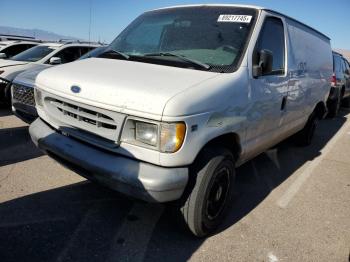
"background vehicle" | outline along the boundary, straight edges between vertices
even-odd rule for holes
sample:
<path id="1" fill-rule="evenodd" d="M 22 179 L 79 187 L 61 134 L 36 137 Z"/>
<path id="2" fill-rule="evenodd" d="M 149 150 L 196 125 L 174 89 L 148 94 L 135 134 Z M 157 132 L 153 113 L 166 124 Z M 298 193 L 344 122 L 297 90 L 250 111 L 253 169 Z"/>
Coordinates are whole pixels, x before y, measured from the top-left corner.
<path id="1" fill-rule="evenodd" d="M 349 63 L 342 55 L 338 53 L 333 51 L 333 73 L 331 85 L 331 89 L 329 97 L 327 103 L 328 108 L 330 117 L 335 117 L 339 110 L 341 103 L 346 106 L 350 106 L 349 100 L 350 92 L 350 68 Z"/>
<path id="2" fill-rule="evenodd" d="M 235 167 L 258 155 L 291 135 L 298 134 L 298 142 L 302 145 L 310 144 L 319 120 L 327 113 L 326 100 L 329 94 L 332 71 L 332 54 L 329 37 L 291 18 L 264 8 L 233 5 L 195 5 L 160 9 L 147 12 L 136 19 L 110 44 L 108 49 L 98 57 L 75 62 L 43 71 L 36 79 L 35 98 L 39 117 L 30 127 L 30 134 L 34 143 L 50 156 L 84 176 L 125 194 L 148 201 L 163 202 L 178 200 L 183 217 L 189 228 L 197 236 L 204 236 L 213 232 L 220 224 L 232 200 L 235 177 Z"/>
<path id="3" fill-rule="evenodd" d="M 32 68 L 27 70 L 20 74 L 14 79 L 11 89 L 12 100 L 11 98 L 12 106 L 12 110 L 15 115 L 25 122 L 30 123 L 38 117 L 35 107 L 34 94 L 34 90 L 35 80 L 38 74 L 44 70 L 54 65 L 46 64 L 39 64 Z M 79 58 L 79 60 L 94 57 L 104 52 L 107 47 L 106 46 L 102 46 L 94 49 L 85 54 Z"/>
<path id="4" fill-rule="evenodd" d="M 12 57 L 26 50 L 39 44 L 40 43 L 35 42 L 25 41 L 21 41 L 15 40 L 17 41 L 1 41 L 0 44 L 0 59 L 7 59 Z"/>
<path id="5" fill-rule="evenodd" d="M 19 74 L 31 68 L 33 68 L 39 65 L 56 65 L 71 62 L 77 59 L 86 53 L 101 45 L 98 44 L 94 44 L 78 42 L 65 42 L 63 43 L 48 43 L 40 44 L 6 60 L 0 60 L 0 101 L 9 105 L 11 96 L 10 94 L 11 84 L 14 78 Z"/>

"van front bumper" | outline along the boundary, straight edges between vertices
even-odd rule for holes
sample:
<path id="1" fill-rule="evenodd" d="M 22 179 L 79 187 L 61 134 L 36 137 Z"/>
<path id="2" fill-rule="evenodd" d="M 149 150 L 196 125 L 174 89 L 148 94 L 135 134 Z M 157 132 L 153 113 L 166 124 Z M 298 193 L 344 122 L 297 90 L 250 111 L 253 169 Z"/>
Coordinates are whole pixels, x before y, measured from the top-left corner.
<path id="1" fill-rule="evenodd" d="M 167 202 L 179 199 L 182 195 L 187 184 L 188 178 L 188 167 L 183 167 L 171 168 L 158 166 L 133 159 L 117 154 L 104 151 L 97 148 L 61 134 L 55 130 L 39 118 L 30 125 L 29 131 L 33 141 L 40 149 L 59 162 L 87 179 L 95 181 L 124 194 L 150 202 Z"/>

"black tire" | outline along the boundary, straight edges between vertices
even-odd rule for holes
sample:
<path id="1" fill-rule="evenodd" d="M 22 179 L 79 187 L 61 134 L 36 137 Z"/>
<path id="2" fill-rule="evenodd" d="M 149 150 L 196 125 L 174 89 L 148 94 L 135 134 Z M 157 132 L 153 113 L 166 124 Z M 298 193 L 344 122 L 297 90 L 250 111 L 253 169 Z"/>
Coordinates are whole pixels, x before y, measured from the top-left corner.
<path id="1" fill-rule="evenodd" d="M 1 90 L 2 94 L 0 94 L 0 107 L 3 108 L 7 108 L 11 106 L 11 101 L 12 99 L 11 94 L 11 90 L 10 85 L 8 85 L 4 88 L 6 89 Z"/>
<path id="2" fill-rule="evenodd" d="M 342 100 L 342 106 L 346 108 L 350 108 L 350 98 L 348 97 L 344 98 Z"/>
<path id="3" fill-rule="evenodd" d="M 330 101 L 328 107 L 328 117 L 333 118 L 337 116 L 340 108 L 341 100 L 340 95 L 338 95 L 336 99 Z"/>
<path id="4" fill-rule="evenodd" d="M 195 177 L 195 183 L 193 189 L 189 194 L 184 204 L 181 208 L 181 212 L 188 227 L 193 234 L 198 237 L 204 237 L 216 230 L 222 221 L 229 207 L 232 202 L 235 177 L 234 157 L 230 151 L 223 148 L 209 148 L 204 150 L 196 161 L 193 167 L 191 175 Z"/>
<path id="5" fill-rule="evenodd" d="M 318 118 L 314 111 L 311 116 L 309 118 L 304 128 L 300 131 L 298 133 L 296 136 L 296 139 L 297 145 L 302 146 L 309 146 L 312 142 L 315 133 L 316 127 L 317 129 L 319 119 Z"/>

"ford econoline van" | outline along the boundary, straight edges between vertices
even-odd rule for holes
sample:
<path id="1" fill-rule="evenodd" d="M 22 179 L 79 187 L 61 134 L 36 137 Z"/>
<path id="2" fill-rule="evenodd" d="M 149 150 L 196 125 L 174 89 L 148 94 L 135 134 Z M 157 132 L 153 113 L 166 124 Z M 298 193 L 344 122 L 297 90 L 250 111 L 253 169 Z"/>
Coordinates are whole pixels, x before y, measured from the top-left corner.
<path id="1" fill-rule="evenodd" d="M 191 231 L 197 236 L 206 236 L 218 227 L 232 201 L 235 181 L 235 168 L 292 135 L 297 135 L 299 144 L 306 145 L 310 144 L 319 120 L 327 114 L 326 103 L 330 90 L 332 71 L 332 54 L 329 37 L 289 17 L 274 11 L 254 6 L 226 5 L 193 5 L 159 9 L 144 13 L 129 25 L 98 58 L 92 58 L 48 69 L 40 73 L 36 78 L 35 99 L 39 118 L 30 125 L 30 133 L 33 141 L 39 148 L 58 161 L 85 177 L 130 196 L 152 202 L 167 202 L 176 201 L 180 204 L 183 217 Z"/>

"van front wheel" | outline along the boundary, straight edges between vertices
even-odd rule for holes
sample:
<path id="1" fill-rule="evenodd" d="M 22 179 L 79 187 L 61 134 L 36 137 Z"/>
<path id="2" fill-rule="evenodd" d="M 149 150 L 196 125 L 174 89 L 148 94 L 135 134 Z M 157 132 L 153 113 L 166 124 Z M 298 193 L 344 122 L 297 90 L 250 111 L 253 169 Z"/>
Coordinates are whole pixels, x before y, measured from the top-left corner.
<path id="1" fill-rule="evenodd" d="M 183 217 L 188 227 L 195 236 L 203 237 L 213 232 L 221 223 L 229 206 L 232 201 L 233 190 L 235 177 L 234 159 L 230 151 L 222 148 L 209 148 L 204 150 L 198 160 L 193 167 L 194 176 L 195 182 L 192 192 L 190 193 L 181 209 Z"/>

